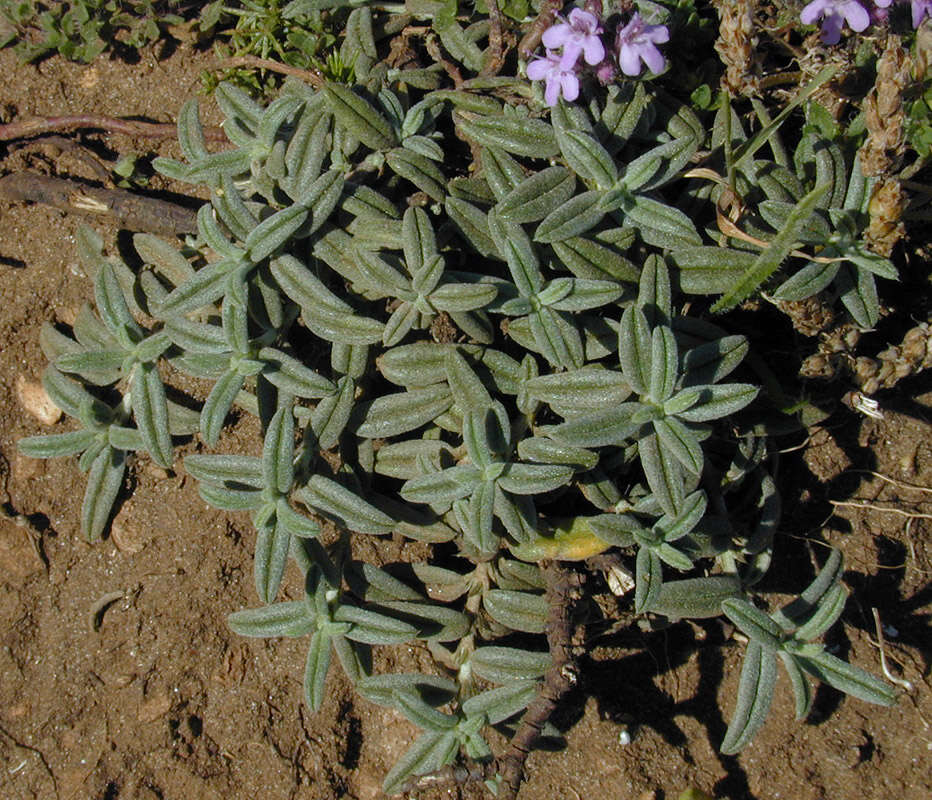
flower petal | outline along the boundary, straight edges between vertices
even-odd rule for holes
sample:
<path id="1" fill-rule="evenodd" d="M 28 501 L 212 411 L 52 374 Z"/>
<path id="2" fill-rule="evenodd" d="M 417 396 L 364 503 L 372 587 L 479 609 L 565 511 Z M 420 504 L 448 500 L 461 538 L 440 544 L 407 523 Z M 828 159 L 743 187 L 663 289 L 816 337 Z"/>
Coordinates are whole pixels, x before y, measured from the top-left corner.
<path id="1" fill-rule="evenodd" d="M 843 6 L 843 14 L 849 26 L 856 32 L 860 32 L 866 29 L 870 23 L 870 15 L 862 5 L 855 0 L 850 0 Z"/>
<path id="2" fill-rule="evenodd" d="M 565 99 L 570 102 L 574 101 L 578 98 L 580 85 L 577 76 L 572 73 L 563 73 L 561 80 L 562 92 Z"/>
<path id="3" fill-rule="evenodd" d="M 630 46 L 621 46 L 619 53 L 619 64 L 624 74 L 630 76 L 636 76 L 640 74 L 641 70 L 641 60 L 638 53 L 634 47 Z"/>
<path id="4" fill-rule="evenodd" d="M 600 63 L 605 57 L 605 51 L 603 43 L 596 37 L 589 37 L 585 42 L 583 48 L 584 58 L 587 64 L 595 66 Z"/>
<path id="5" fill-rule="evenodd" d="M 548 28 L 542 35 L 541 40 L 545 47 L 549 49 L 555 49 L 565 45 L 567 39 L 571 38 L 573 34 L 571 27 L 565 23 L 559 23 Z"/>
<path id="6" fill-rule="evenodd" d="M 532 80 L 543 80 L 551 69 L 551 65 L 547 59 L 538 58 L 527 64 L 526 71 L 528 78 Z"/>
<path id="7" fill-rule="evenodd" d="M 814 0 L 804 7 L 800 15 L 800 21 L 804 24 L 814 24 L 825 12 L 825 8 L 828 4 L 828 0 Z"/>
<path id="8" fill-rule="evenodd" d="M 648 67 L 652 73 L 657 74 L 661 73 L 665 66 L 665 61 L 663 56 L 657 48 L 651 44 L 645 44 L 640 49 L 640 57 Z"/>

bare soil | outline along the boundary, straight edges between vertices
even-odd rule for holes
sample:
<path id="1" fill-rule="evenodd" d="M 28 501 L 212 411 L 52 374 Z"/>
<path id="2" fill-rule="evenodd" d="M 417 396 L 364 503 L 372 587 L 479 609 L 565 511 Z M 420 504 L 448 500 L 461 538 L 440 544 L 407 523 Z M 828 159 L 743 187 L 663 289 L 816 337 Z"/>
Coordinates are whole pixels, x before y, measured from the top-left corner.
<path id="1" fill-rule="evenodd" d="M 325 706 L 315 715 L 303 705 L 301 681 L 306 644 L 303 640 L 260 641 L 238 638 L 224 624 L 227 613 L 256 603 L 251 572 L 254 533 L 246 517 L 208 509 L 181 468 L 169 473 L 139 458 L 110 536 L 93 546 L 84 542 L 77 525 L 85 479 L 72 460 L 36 461 L 17 454 L 16 442 L 21 436 L 65 430 L 67 422 L 41 422 L 27 396 L 46 364 L 37 340 L 44 320 L 67 324 L 94 293 L 73 252 L 73 236 L 82 220 L 45 206 L 0 203 L 0 553 L 0 798 L 211 800 L 379 798 L 382 777 L 410 742 L 416 730 L 399 715 L 361 700 L 337 669 L 331 673 Z M 913 686 L 892 709 L 874 707 L 822 687 L 808 720 L 794 722 L 790 686 L 781 678 L 771 719 L 738 758 L 717 753 L 734 701 L 742 650 L 720 620 L 653 633 L 630 632 L 596 643 L 582 663 L 584 679 L 554 721 L 567 734 L 565 749 L 531 754 L 522 799 L 590 798 L 675 800 L 689 786 L 730 800 L 852 800 L 866 798 L 928 799 L 932 794 L 932 718 L 930 613 L 932 561 L 932 392 L 919 390 L 920 377 L 878 396 L 884 419 L 872 419 L 842 408 L 819 427 L 785 442 L 779 478 L 786 511 L 777 546 L 778 567 L 767 585 L 789 592 L 805 587 L 826 544 L 843 549 L 851 598 L 833 642 L 842 656 L 865 668 L 880 672 L 873 608 L 883 621 L 890 670 Z M 103 59 L 87 67 L 52 58 L 36 66 L 19 65 L 10 51 L 0 51 L 1 120 L 93 112 L 166 123 L 199 88 L 199 74 L 211 57 L 183 46 L 164 57 L 149 49 L 135 65 Z M 31 168 L 60 176 L 93 177 L 79 160 L 33 141 L 0 144 L 0 175 Z M 86 132 L 75 137 L 109 159 L 127 153 L 178 155 L 177 144 Z M 432 669 L 426 649 L 390 648 L 379 654 L 378 669 Z M 245 420 L 225 436 L 223 449 L 254 453 L 259 433 Z M 127 251 L 128 237 L 102 218 L 91 221 L 111 252 Z M 483 797 L 481 786 L 417 791 L 420 800 Z M 164 197 L 190 190 L 155 177 L 149 186 Z M 369 557 L 396 558 L 401 544 L 386 542 Z M 295 598 L 301 587 L 295 571 L 283 589 Z M 205 122 L 220 122 L 212 102 L 204 101 Z"/>

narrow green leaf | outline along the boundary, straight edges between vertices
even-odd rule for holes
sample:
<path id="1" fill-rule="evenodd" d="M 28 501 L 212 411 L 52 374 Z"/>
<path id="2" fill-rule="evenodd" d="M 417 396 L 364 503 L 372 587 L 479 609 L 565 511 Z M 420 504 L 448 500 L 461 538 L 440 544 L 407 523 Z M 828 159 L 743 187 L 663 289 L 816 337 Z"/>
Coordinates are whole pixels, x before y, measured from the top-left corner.
<path id="1" fill-rule="evenodd" d="M 488 216 L 469 202 L 449 195 L 445 202 L 445 209 L 451 220 L 461 232 L 467 243 L 473 247 L 480 255 L 489 256 L 497 255 L 497 249 L 490 235 L 488 225 Z"/>
<path id="2" fill-rule="evenodd" d="M 663 446 L 655 432 L 638 438 L 638 451 L 646 479 L 656 499 L 665 513 L 675 516 L 679 513 L 683 500 L 683 477 L 678 463 Z"/>
<path id="3" fill-rule="evenodd" d="M 822 601 L 826 594 L 836 586 L 841 579 L 843 570 L 843 558 L 840 550 L 833 548 L 819 573 L 813 581 L 801 594 L 798 598 L 772 614 L 774 619 L 786 632 L 790 632 L 802 624 Z"/>
<path id="4" fill-rule="evenodd" d="M 813 698 L 812 686 L 806 677 L 804 672 L 797 663 L 795 657 L 789 653 L 781 651 L 779 655 L 785 668 L 793 689 L 795 704 L 795 714 L 797 721 L 805 718 L 811 709 Z"/>
<path id="5" fill-rule="evenodd" d="M 796 657 L 798 663 L 806 671 L 837 689 L 864 701 L 880 705 L 889 706 L 896 704 L 897 694 L 894 688 L 877 677 L 822 650 L 818 655 L 810 657 Z"/>
<path id="6" fill-rule="evenodd" d="M 516 223 L 526 223 L 541 220 L 568 201 L 574 194 L 576 179 L 567 169 L 561 166 L 553 166 L 532 174 L 504 195 L 495 207 L 495 212 L 501 219 Z"/>
<path id="7" fill-rule="evenodd" d="M 264 484 L 261 459 L 251 456 L 217 455 L 203 455 L 195 454 L 184 457 L 184 465 L 186 472 L 198 480 L 234 488 L 239 487 L 258 489 L 264 488 Z"/>
<path id="8" fill-rule="evenodd" d="M 548 158 L 557 154 L 559 150 L 553 128 L 542 120 L 530 118 L 524 119 L 502 116 L 480 116 L 457 111 L 453 116 L 455 124 L 467 137 L 486 147 L 496 147 L 513 154 L 541 158 Z"/>
<path id="9" fill-rule="evenodd" d="M 410 776 L 430 773 L 439 769 L 451 761 L 457 752 L 459 744 L 455 730 L 426 731 L 419 737 L 396 763 L 386 776 L 383 783 L 383 789 L 386 795 L 396 794 Z"/>
<path id="10" fill-rule="evenodd" d="M 481 479 L 481 474 L 475 466 L 467 464 L 459 464 L 439 472 L 434 472 L 409 479 L 400 490 L 401 497 L 409 502 L 424 503 L 451 503 L 470 494 Z"/>
<path id="11" fill-rule="evenodd" d="M 164 320 L 184 314 L 212 303 L 224 294 L 229 276 L 241 265 L 236 262 L 226 258 L 203 267 L 197 271 L 193 277 L 170 292 L 163 302 L 154 311 L 155 316 Z"/>
<path id="12" fill-rule="evenodd" d="M 363 608 L 342 604 L 334 614 L 334 621 L 351 623 L 352 627 L 345 635 L 349 639 L 367 644 L 379 645 L 408 643 L 418 636 L 417 628 L 405 621 Z"/>
<path id="13" fill-rule="evenodd" d="M 767 650 L 774 651 L 780 648 L 784 633 L 779 625 L 769 616 L 758 609 L 748 601 L 742 598 L 736 598 L 723 601 L 722 612 L 752 640 Z"/>
<path id="14" fill-rule="evenodd" d="M 446 180 L 441 170 L 434 161 L 406 147 L 391 149 L 386 155 L 386 161 L 391 169 L 398 175 L 408 180 L 432 199 L 437 202 L 443 202 L 446 196 Z"/>
<path id="15" fill-rule="evenodd" d="M 483 606 L 491 617 L 508 628 L 529 633 L 541 633 L 545 632 L 549 611 L 549 607 L 545 596 L 530 593 L 493 589 L 483 593 Z"/>
<path id="16" fill-rule="evenodd" d="M 18 450 L 23 454 L 31 458 L 40 458 L 44 459 L 70 456 L 81 452 L 88 448 L 96 439 L 98 435 L 97 431 L 83 430 L 78 430 L 65 433 L 35 436 L 23 438 L 17 441 Z"/>
<path id="17" fill-rule="evenodd" d="M 210 505 L 221 510 L 234 511 L 254 510 L 263 505 L 264 502 L 261 491 L 252 489 L 233 489 L 202 482 L 198 486 L 198 494 Z"/>
<path id="18" fill-rule="evenodd" d="M 218 440 L 228 414 L 236 397 L 243 387 L 245 379 L 242 375 L 235 371 L 229 370 L 217 380 L 207 398 L 201 412 L 200 423 L 200 429 L 205 442 L 211 445 L 215 444 Z"/>
<path id="19" fill-rule="evenodd" d="M 254 558 L 254 576 L 256 591 L 262 601 L 266 603 L 273 603 L 280 587 L 291 545 L 291 533 L 277 522 L 272 505 L 271 516 L 262 524 L 256 524 L 257 534 Z M 256 516 L 258 517 L 263 513 L 261 507 Z"/>
<path id="20" fill-rule="evenodd" d="M 543 375 L 532 378 L 525 383 L 525 390 L 532 397 L 553 406 L 562 408 L 585 409 L 604 409 L 620 404 L 631 395 L 631 388 L 621 372 L 588 364 L 580 369 Z"/>
<path id="21" fill-rule="evenodd" d="M 662 573 L 661 560 L 652 548 L 641 546 L 638 550 L 636 561 L 635 578 L 635 613 L 643 613 L 652 610 L 662 586 Z M 656 613 L 663 613 L 661 610 Z"/>
<path id="22" fill-rule="evenodd" d="M 284 392 L 303 398 L 315 399 L 334 394 L 337 390 L 334 383 L 305 366 L 303 362 L 272 347 L 266 347 L 259 350 L 258 357 L 266 364 L 262 374 L 271 383 Z"/>
<path id="23" fill-rule="evenodd" d="M 728 311 L 751 295 L 780 265 L 793 248 L 803 227 L 831 186 L 823 184 L 813 189 L 802 199 L 791 214 L 786 225 L 771 241 L 768 247 L 755 259 L 754 263 L 735 285 L 730 288 L 712 307 L 713 312 Z"/>
<path id="24" fill-rule="evenodd" d="M 169 428 L 166 393 L 158 371 L 152 363 L 136 364 L 134 376 L 131 387 L 131 397 L 134 417 L 146 448 L 155 462 L 161 466 L 167 468 L 171 467 L 173 451 Z"/>
<path id="25" fill-rule="evenodd" d="M 305 600 L 280 602 L 256 608 L 245 609 L 228 615 L 227 622 L 232 631 L 238 635 L 257 638 L 299 637 L 311 632 L 315 625 L 315 617 Z"/>
<path id="26" fill-rule="evenodd" d="M 641 427 L 641 423 L 632 421 L 634 414 L 642 409 L 641 403 L 627 402 L 608 409 L 579 415 L 559 425 L 546 427 L 540 432 L 568 445 L 583 447 L 593 447 L 609 445 L 625 445 Z"/>
<path id="27" fill-rule="evenodd" d="M 755 254 L 746 251 L 712 246 L 693 246 L 674 249 L 669 255 L 679 270 L 679 286 L 685 293 L 703 295 L 725 293 L 741 279 L 755 264 Z"/>
<path id="28" fill-rule="evenodd" d="M 642 396 L 647 394 L 653 372 L 651 334 L 646 318 L 642 310 L 636 305 L 626 309 L 622 316 L 619 332 L 619 359 L 623 375 L 635 393 Z"/>
<path id="29" fill-rule="evenodd" d="M 296 497 L 310 507 L 323 513 L 349 529 L 363 533 L 378 534 L 390 533 L 396 523 L 393 519 L 349 490 L 332 480 L 321 475 L 312 475 L 306 486 L 294 493 Z"/>
<path id="30" fill-rule="evenodd" d="M 666 417 L 654 420 L 653 427 L 662 448 L 669 453 L 688 471 L 697 476 L 701 475 L 704 458 L 701 447 L 695 435 L 675 417 Z"/>
<path id="31" fill-rule="evenodd" d="M 107 526 L 117 497 L 122 486 L 126 465 L 126 453 L 106 445 L 95 458 L 90 469 L 82 505 L 81 518 L 81 527 L 87 540 L 91 542 L 99 540 Z"/>
<path id="32" fill-rule="evenodd" d="M 672 330 L 664 324 L 653 329 L 651 339 L 651 349 L 649 377 L 649 394 L 654 402 L 660 404 L 667 400 L 672 394 L 675 387 L 678 375 L 678 350 Z"/>
<path id="33" fill-rule="evenodd" d="M 696 403 L 689 408 L 677 413 L 678 419 L 690 422 L 704 422 L 732 415 L 744 408 L 756 398 L 759 392 L 759 388 L 751 384 L 737 383 L 691 387 L 689 391 L 699 391 L 699 397 Z"/>
<path id="34" fill-rule="evenodd" d="M 642 239 L 648 244 L 661 248 L 674 250 L 701 244 L 702 240 L 689 216 L 677 208 L 660 202 L 644 195 L 635 195 L 631 204 L 624 209 L 625 222 L 634 225 L 638 230 Z"/>
<path id="35" fill-rule="evenodd" d="M 414 276 L 436 255 L 437 251 L 436 237 L 427 212 L 417 207 L 409 207 L 405 212 L 402 219 L 403 252 L 409 273 Z M 419 293 L 429 293 L 429 289 L 418 288 Z"/>
<path id="36" fill-rule="evenodd" d="M 506 491 L 521 495 L 538 495 L 565 485 L 572 477 L 574 470 L 572 466 L 556 464 L 525 464 L 513 463 L 507 465 L 498 480 L 498 485 Z"/>
<path id="37" fill-rule="evenodd" d="M 348 130 L 352 135 L 372 150 L 387 150 L 396 144 L 396 138 L 388 121 L 369 103 L 346 85 L 328 81 L 323 90 L 330 109 L 338 123 Z"/>
<path id="38" fill-rule="evenodd" d="M 578 130 L 560 131 L 557 138 L 564 158 L 571 169 L 584 179 L 595 183 L 599 188 L 607 189 L 613 185 L 618 177 L 617 168 L 611 155 L 588 133 Z"/>
<path id="39" fill-rule="evenodd" d="M 492 398 L 484 384 L 460 352 L 452 347 L 444 352 L 444 365 L 450 390 L 458 405 L 463 411 L 478 410 L 484 410 L 490 407 L 492 403 Z"/>
<path id="40" fill-rule="evenodd" d="M 616 251 L 586 237 L 570 237 L 559 241 L 551 242 L 550 245 L 564 266 L 578 278 L 589 279 L 611 279 L 628 282 L 638 282 L 638 269 L 633 263 Z"/>
<path id="41" fill-rule="evenodd" d="M 263 479 L 266 487 L 274 489 L 283 494 L 289 491 L 294 479 L 293 461 L 294 455 L 294 418 L 290 406 L 279 408 L 270 421 L 264 439 L 262 460 L 263 466 Z"/>
<path id="42" fill-rule="evenodd" d="M 672 619 L 694 619 L 719 617 L 722 613 L 721 605 L 724 600 L 741 596 L 742 589 L 740 579 L 731 575 L 716 575 L 702 578 L 695 578 L 665 582 L 648 607 L 649 611 L 666 616 Z"/>
<path id="43" fill-rule="evenodd" d="M 552 664 L 550 654 L 545 652 L 534 652 L 511 647 L 493 646 L 481 646 L 472 653 L 467 663 L 470 669 L 482 678 L 493 683 L 509 685 L 519 681 L 532 680 L 543 676 Z"/>
<path id="44" fill-rule="evenodd" d="M 300 204 L 297 203 L 279 211 L 264 220 L 251 231 L 246 239 L 245 244 L 249 257 L 253 263 L 257 263 L 271 255 L 290 239 L 293 235 L 304 223 L 308 215 L 308 209 Z"/>
<path id="45" fill-rule="evenodd" d="M 747 646 L 740 677 L 736 707 L 720 748 L 721 753 L 728 755 L 735 754 L 748 744 L 762 726 L 770 710 L 776 678 L 776 661 L 774 653 L 766 650 L 752 640 Z"/>
<path id="46" fill-rule="evenodd" d="M 425 388 L 387 394 L 370 401 L 356 405 L 356 413 L 360 421 L 356 429 L 356 435 L 368 438 L 386 438 L 410 432 L 430 422 L 453 405 L 454 400 L 449 388 L 443 384 L 438 384 Z"/>
<path id="47" fill-rule="evenodd" d="M 322 630 L 315 630 L 311 638 L 306 660 L 303 683 L 305 701 L 312 711 L 319 711 L 325 699 L 325 684 L 331 661 L 331 636 Z"/>
<path id="48" fill-rule="evenodd" d="M 356 387 L 355 381 L 347 375 L 338 381 L 338 392 L 320 400 L 311 417 L 311 427 L 318 441 L 318 448 L 323 451 L 330 449 L 338 443 L 340 436 L 348 423 L 354 407 Z"/>
<path id="49" fill-rule="evenodd" d="M 596 226 L 606 214 L 601 205 L 603 191 L 588 191 L 575 196 L 546 216 L 539 224 L 534 234 L 534 241 L 545 243 L 552 243 L 578 236 Z"/>

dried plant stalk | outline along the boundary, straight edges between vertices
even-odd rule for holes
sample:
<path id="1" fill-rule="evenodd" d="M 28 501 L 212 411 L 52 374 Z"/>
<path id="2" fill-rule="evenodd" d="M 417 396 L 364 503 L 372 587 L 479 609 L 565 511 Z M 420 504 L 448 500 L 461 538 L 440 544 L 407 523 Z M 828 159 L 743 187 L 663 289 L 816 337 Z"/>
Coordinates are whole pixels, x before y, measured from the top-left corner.
<path id="1" fill-rule="evenodd" d="M 866 176 L 888 175 L 905 149 L 905 112 L 903 104 L 903 91 L 910 81 L 912 69 L 912 60 L 897 36 L 891 35 L 877 65 L 877 75 L 875 83 L 865 100 L 864 109 L 868 137 L 860 152 L 861 170 Z"/>
<path id="2" fill-rule="evenodd" d="M 864 393 L 869 395 L 881 389 L 892 388 L 900 379 L 916 374 L 925 369 L 932 367 L 932 327 L 927 323 L 921 323 L 907 332 L 901 344 L 892 346 L 878 354 L 876 358 L 859 357 L 854 364 L 854 374 Z"/>
<path id="3" fill-rule="evenodd" d="M 715 48 L 726 68 L 722 81 L 723 87 L 733 95 L 756 95 L 759 90 L 759 80 L 755 72 L 755 54 L 757 50 L 758 41 L 754 31 L 754 0 L 713 0 L 720 18 L 719 37 L 715 44 Z"/>
<path id="4" fill-rule="evenodd" d="M 905 235 L 905 226 L 901 219 L 903 212 L 908 204 L 908 199 L 899 181 L 892 178 L 884 178 L 874 187 L 868 208 L 870 220 L 864 238 L 871 250 L 884 257 L 890 257 L 894 247 Z"/>

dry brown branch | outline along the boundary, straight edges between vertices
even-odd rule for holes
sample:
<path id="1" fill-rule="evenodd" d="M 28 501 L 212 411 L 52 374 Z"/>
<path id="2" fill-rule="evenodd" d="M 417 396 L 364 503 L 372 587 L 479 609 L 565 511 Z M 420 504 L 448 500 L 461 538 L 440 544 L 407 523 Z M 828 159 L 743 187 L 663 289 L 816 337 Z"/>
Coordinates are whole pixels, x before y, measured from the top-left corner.
<path id="1" fill-rule="evenodd" d="M 183 206 L 157 199 L 142 196 L 126 190 L 97 188 L 80 182 L 25 172 L 8 175 L 0 179 L 0 197 L 15 201 L 37 202 L 52 206 L 68 212 L 99 216 L 103 215 L 114 217 L 120 226 L 130 230 L 165 235 L 177 235 L 197 232 L 196 212 Z"/>
<path id="2" fill-rule="evenodd" d="M 99 129 L 108 132 L 143 138 L 176 138 L 178 129 L 174 123 L 151 123 L 93 114 L 86 114 L 21 120 L 0 125 L 0 141 L 7 141 L 38 136 L 50 132 L 83 129 Z M 228 141 L 221 127 L 203 127 L 205 139 L 215 141 Z"/>
<path id="3" fill-rule="evenodd" d="M 518 48 L 519 57 L 524 60 L 528 60 L 540 44 L 541 38 L 544 32 L 551 25 L 563 6 L 563 0 L 543 0 L 538 16 L 519 43 Z"/>
<path id="4" fill-rule="evenodd" d="M 487 4 L 490 18 L 489 45 L 490 54 L 487 62 L 479 74 L 482 77 L 497 75 L 504 63 L 503 18 L 497 0 L 488 0 Z"/>
<path id="5" fill-rule="evenodd" d="M 891 513 L 913 519 L 932 519 L 932 514 L 926 513 L 907 511 L 893 507 L 877 505 L 869 502 L 861 501 L 843 501 L 829 500 L 830 504 L 835 507 L 847 507 L 864 509 L 887 513 Z"/>
<path id="6" fill-rule="evenodd" d="M 228 58 L 218 62 L 214 69 L 230 69 L 240 67 L 253 67 L 292 76 L 303 80 L 317 88 L 322 88 L 326 82 L 324 76 L 317 70 L 306 70 L 277 62 L 272 60 L 250 55 L 243 55 Z"/>
<path id="7" fill-rule="evenodd" d="M 572 648 L 573 627 L 572 614 L 574 602 L 581 594 L 583 576 L 562 566 L 557 561 L 541 562 L 542 572 L 547 583 L 546 595 L 549 607 L 547 635 L 552 662 L 537 697 L 529 706 L 506 752 L 498 761 L 499 773 L 502 777 L 500 800 L 514 800 L 522 782 L 526 760 L 538 739 L 545 724 L 550 718 L 562 699 L 577 683 L 577 668 Z"/>

